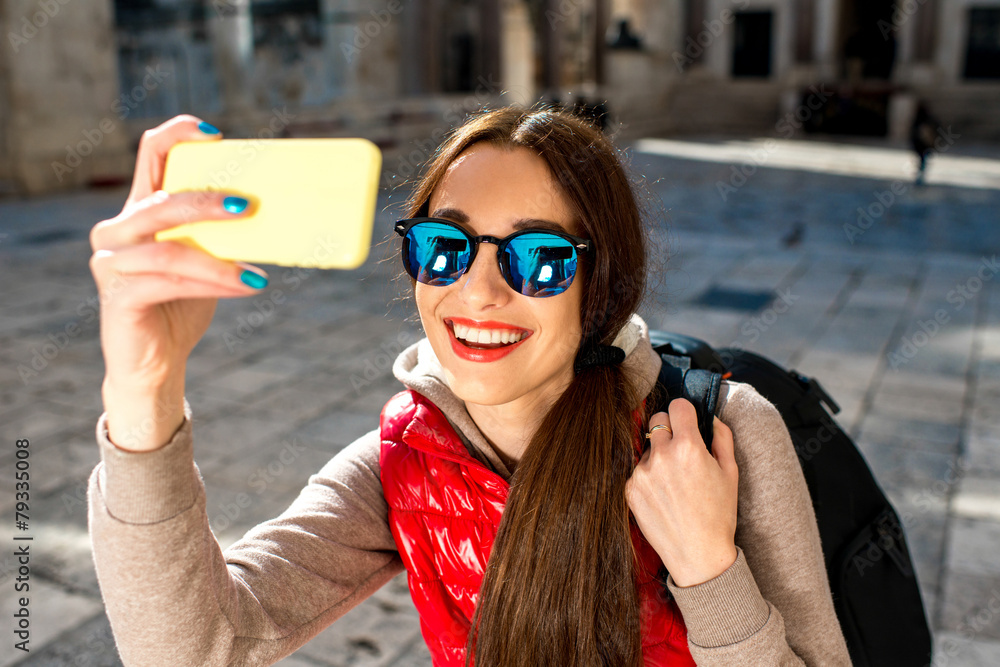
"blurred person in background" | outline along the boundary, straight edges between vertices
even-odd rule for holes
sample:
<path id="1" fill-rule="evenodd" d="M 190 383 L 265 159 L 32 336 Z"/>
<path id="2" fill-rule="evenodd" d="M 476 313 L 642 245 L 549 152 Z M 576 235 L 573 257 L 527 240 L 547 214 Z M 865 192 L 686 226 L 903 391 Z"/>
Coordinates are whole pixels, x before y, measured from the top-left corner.
<path id="1" fill-rule="evenodd" d="M 925 103 L 919 101 L 910 130 L 910 140 L 911 146 L 918 158 L 918 167 L 914 185 L 920 186 L 924 184 L 927 161 L 934 149 L 934 145 L 940 124 L 930 113 Z"/>

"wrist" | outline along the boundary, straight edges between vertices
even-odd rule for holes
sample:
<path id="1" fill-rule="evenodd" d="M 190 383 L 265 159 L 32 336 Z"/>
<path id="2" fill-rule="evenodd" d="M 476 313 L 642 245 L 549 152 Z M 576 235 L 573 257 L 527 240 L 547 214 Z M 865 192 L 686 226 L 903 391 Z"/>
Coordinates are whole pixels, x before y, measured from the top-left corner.
<path id="1" fill-rule="evenodd" d="M 703 553 L 696 561 L 690 564 L 676 565 L 672 568 L 668 568 L 674 583 L 679 587 L 689 587 L 699 585 L 718 577 L 731 567 L 737 561 L 738 553 L 733 542 L 710 553 Z"/>
<path id="2" fill-rule="evenodd" d="M 106 375 L 102 388 L 102 396 L 107 416 L 108 437 L 115 446 L 125 451 L 140 452 L 152 451 L 166 445 L 173 437 L 184 421 L 184 383 L 182 374 L 181 379 L 166 382 L 156 386 L 130 386 L 121 384 Z"/>

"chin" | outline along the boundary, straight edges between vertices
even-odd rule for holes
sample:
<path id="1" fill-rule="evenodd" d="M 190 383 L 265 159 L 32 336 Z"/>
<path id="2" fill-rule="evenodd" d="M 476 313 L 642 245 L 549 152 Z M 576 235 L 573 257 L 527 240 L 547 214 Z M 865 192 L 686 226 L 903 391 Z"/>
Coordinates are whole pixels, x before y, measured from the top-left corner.
<path id="1" fill-rule="evenodd" d="M 483 370 L 473 374 L 466 372 L 456 374 L 451 369 L 445 368 L 446 374 L 449 386 L 453 393 L 464 402 L 479 405 L 501 405 L 509 402 L 519 397 L 523 392 L 506 377 L 500 376 L 494 371 Z"/>

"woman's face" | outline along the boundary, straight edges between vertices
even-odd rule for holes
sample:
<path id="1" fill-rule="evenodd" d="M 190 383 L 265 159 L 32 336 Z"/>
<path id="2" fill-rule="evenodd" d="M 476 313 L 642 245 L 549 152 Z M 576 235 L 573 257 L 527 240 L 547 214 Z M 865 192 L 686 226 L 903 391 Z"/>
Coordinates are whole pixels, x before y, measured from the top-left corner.
<path id="1" fill-rule="evenodd" d="M 457 396 L 467 402 L 482 405 L 501 405 L 521 398 L 546 403 L 567 387 L 573 378 L 573 364 L 582 334 L 580 316 L 583 280 L 579 275 L 564 293 L 544 298 L 523 296 L 507 285 L 500 271 L 495 245 L 483 243 L 468 271 L 450 286 L 415 285 L 416 302 L 425 332 L 444 369 L 449 386 Z M 579 236 L 570 205 L 542 159 L 526 148 L 507 150 L 480 142 L 466 149 L 450 166 L 429 199 L 429 215 L 458 223 L 474 236 L 490 235 L 501 239 L 523 228 L 549 227 Z M 469 340 L 482 340 L 482 332 L 500 331 L 501 339 L 521 336 L 519 342 L 483 345 Z"/>

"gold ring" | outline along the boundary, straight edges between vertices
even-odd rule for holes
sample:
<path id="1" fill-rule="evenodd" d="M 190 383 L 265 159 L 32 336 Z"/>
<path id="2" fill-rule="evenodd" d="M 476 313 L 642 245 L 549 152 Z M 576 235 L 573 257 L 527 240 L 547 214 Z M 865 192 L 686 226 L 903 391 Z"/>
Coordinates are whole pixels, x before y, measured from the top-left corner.
<path id="1" fill-rule="evenodd" d="M 650 439 L 653 432 L 659 430 L 665 430 L 672 435 L 672 430 L 669 426 L 660 424 L 660 425 L 654 425 L 646 435 L 646 439 Z"/>

